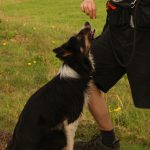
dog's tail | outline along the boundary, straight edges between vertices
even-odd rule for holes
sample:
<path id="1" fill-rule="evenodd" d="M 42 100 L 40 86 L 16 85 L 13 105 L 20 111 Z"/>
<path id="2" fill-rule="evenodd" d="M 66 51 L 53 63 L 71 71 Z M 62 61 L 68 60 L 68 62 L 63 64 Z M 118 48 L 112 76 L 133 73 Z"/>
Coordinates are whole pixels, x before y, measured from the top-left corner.
<path id="1" fill-rule="evenodd" d="M 44 150 L 42 149 L 47 150 L 62 150 L 67 144 L 67 139 L 65 134 L 63 130 L 53 130 L 55 131 L 51 131 L 46 137 L 42 139 L 39 150 Z"/>

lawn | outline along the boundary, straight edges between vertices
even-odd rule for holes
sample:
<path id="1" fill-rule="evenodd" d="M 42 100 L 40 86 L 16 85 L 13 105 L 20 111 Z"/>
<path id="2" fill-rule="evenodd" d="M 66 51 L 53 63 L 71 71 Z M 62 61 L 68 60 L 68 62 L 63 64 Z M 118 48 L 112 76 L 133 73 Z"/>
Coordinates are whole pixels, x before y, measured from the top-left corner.
<path id="1" fill-rule="evenodd" d="M 0 130 L 3 131 L 12 132 L 17 120 L 19 114 L 30 95 L 52 78 L 58 71 L 61 64 L 54 56 L 52 50 L 64 42 L 69 37 L 80 29 L 85 21 L 90 21 L 93 27 L 96 28 L 97 35 L 99 35 L 105 22 L 105 0 L 97 0 L 98 10 L 96 20 L 91 20 L 81 12 L 79 7 L 81 0 L 42 0 L 0 0 Z M 148 110 L 138 109 L 134 107 L 127 78 L 125 75 L 109 92 L 107 95 L 105 95 L 115 128 L 116 131 L 121 140 L 123 146 L 122 150 L 150 150 L 150 111 Z M 98 131 L 98 128 L 89 112 L 85 109 L 77 134 L 77 138 L 81 138 L 87 140 L 95 133 Z"/>

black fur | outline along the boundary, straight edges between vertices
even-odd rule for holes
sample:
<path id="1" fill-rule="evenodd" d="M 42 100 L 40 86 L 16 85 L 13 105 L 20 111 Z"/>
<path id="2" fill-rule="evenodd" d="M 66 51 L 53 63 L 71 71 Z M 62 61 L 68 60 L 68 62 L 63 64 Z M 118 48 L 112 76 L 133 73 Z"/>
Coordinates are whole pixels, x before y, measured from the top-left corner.
<path id="1" fill-rule="evenodd" d="M 85 41 L 84 35 L 88 33 L 89 41 L 91 40 L 91 31 L 90 27 L 86 27 L 77 34 L 77 35 L 70 38 L 69 41 L 64 44 L 60 47 L 56 48 L 54 51 L 57 57 L 63 61 L 63 65 L 67 64 L 77 72 L 81 77 L 77 79 L 73 78 L 61 78 L 59 74 L 56 76 L 49 82 L 41 88 L 34 94 L 30 98 L 24 108 L 20 116 L 17 124 L 14 131 L 13 137 L 7 149 L 10 150 L 61 150 L 67 145 L 67 141 L 63 123 L 65 119 L 70 123 L 74 122 L 80 115 L 82 111 L 84 103 L 84 94 L 88 86 L 93 68 L 89 59 L 89 50 L 86 48 Z M 81 46 L 85 50 L 83 51 L 80 50 Z"/>

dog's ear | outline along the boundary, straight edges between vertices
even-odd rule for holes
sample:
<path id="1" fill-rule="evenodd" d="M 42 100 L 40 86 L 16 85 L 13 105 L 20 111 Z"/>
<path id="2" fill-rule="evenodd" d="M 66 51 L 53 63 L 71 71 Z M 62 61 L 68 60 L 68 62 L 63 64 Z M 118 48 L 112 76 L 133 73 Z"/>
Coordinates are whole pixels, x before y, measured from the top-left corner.
<path id="1" fill-rule="evenodd" d="M 66 58 L 70 57 L 71 56 L 75 53 L 76 53 L 77 45 L 77 40 L 75 36 L 71 37 L 68 41 L 69 42 L 67 42 L 60 47 L 57 48 L 52 51 L 55 53 L 56 53 L 56 57 L 57 57 L 63 60 Z"/>
<path id="2" fill-rule="evenodd" d="M 71 52 L 67 50 L 62 47 L 59 47 L 55 49 L 54 48 L 53 52 L 56 53 L 56 57 L 61 58 L 59 59 L 63 59 L 73 54 L 71 53 L 73 52 Z"/>

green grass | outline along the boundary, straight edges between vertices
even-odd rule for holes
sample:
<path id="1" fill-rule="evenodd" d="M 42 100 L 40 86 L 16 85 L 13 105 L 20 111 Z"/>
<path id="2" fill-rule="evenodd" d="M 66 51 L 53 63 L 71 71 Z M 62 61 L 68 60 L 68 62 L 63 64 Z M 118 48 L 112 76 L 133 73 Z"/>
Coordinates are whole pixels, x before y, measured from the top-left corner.
<path id="1" fill-rule="evenodd" d="M 0 130 L 12 131 L 16 123 L 19 114 L 30 95 L 54 76 L 57 72 L 61 64 L 54 56 L 52 52 L 53 49 L 61 44 L 69 37 L 80 29 L 85 21 L 90 21 L 93 27 L 97 29 L 97 35 L 100 33 L 105 22 L 105 0 L 97 0 L 98 8 L 98 15 L 96 20 L 91 20 L 81 12 L 79 7 L 81 0 L 63 0 L 59 1 L 53 0 L 0 0 L 0 92 Z M 142 145 L 146 146 L 150 146 L 150 111 L 135 108 L 133 104 L 127 77 L 125 75 L 122 80 L 120 80 L 118 84 L 112 88 L 110 92 L 105 96 L 109 107 L 116 131 L 124 146 L 121 148 L 124 150 L 128 149 L 135 150 L 146 150 L 150 149 L 142 147 Z M 98 131 L 97 125 L 86 108 L 84 115 L 78 130 L 77 137 L 87 140 L 91 138 L 92 135 Z"/>
<path id="2" fill-rule="evenodd" d="M 149 147 L 145 147 L 138 145 L 125 145 L 121 147 L 121 150 L 149 150 L 150 148 Z"/>

